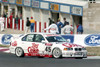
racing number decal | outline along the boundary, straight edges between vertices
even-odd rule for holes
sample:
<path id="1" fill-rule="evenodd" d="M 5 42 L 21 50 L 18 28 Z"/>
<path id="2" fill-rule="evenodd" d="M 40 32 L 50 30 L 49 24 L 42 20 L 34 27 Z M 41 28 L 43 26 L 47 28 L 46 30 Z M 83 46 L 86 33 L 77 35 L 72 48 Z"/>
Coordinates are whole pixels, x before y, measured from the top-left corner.
<path id="1" fill-rule="evenodd" d="M 30 55 L 34 56 L 38 55 L 39 50 L 38 49 L 39 44 L 32 43 L 32 46 L 27 48 L 29 49 L 28 50 L 29 54 L 32 54 Z"/>
<path id="2" fill-rule="evenodd" d="M 51 47 L 46 47 L 46 49 L 44 49 L 48 52 L 51 52 Z"/>

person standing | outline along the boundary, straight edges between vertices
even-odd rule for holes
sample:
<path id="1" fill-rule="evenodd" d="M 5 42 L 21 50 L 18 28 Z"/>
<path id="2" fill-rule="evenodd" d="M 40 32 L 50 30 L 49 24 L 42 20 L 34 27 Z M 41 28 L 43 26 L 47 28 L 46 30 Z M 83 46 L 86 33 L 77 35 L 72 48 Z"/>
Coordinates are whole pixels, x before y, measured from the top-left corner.
<path id="1" fill-rule="evenodd" d="M 10 26 L 8 27 L 12 28 L 12 24 L 13 18 L 13 14 L 12 12 L 9 18 L 10 18 L 10 23 L 9 24 Z"/>
<path id="2" fill-rule="evenodd" d="M 67 25 L 65 24 L 69 24 L 70 23 L 66 21 L 66 18 L 63 18 L 64 22 L 64 23 L 63 27 Z"/>
<path id="3" fill-rule="evenodd" d="M 4 31 L 4 17 L 2 15 L 0 18 L 0 23 L 1 31 Z"/>
<path id="4" fill-rule="evenodd" d="M 49 33 L 55 34 L 59 33 L 58 28 L 55 22 L 51 22 L 53 23 L 47 28 L 43 30 L 49 30 L 51 32 Z"/>
<path id="5" fill-rule="evenodd" d="M 26 33 L 29 31 L 30 25 L 29 17 L 27 17 L 26 26 L 25 34 Z"/>
<path id="6" fill-rule="evenodd" d="M 56 22 L 59 32 L 58 34 L 61 34 L 61 29 L 63 26 L 63 24 L 60 20 L 59 18 L 57 24 Z"/>
<path id="7" fill-rule="evenodd" d="M 68 24 L 70 23 L 66 24 L 66 26 L 64 28 L 63 33 L 66 34 L 71 34 L 71 31 L 73 31 L 73 27 Z"/>
<path id="8" fill-rule="evenodd" d="M 30 27 L 31 32 L 35 32 L 34 31 L 35 19 L 34 21 L 33 17 L 31 17 L 30 24 L 31 22 Z"/>
<path id="9" fill-rule="evenodd" d="M 53 23 L 53 19 L 52 21 L 51 18 L 48 18 L 49 22 L 49 26 Z"/>
<path id="10" fill-rule="evenodd" d="M 15 22 L 17 30 L 18 30 L 18 19 L 19 21 L 18 15 L 16 15 Z"/>
<path id="11" fill-rule="evenodd" d="M 77 29 L 77 33 L 79 34 L 83 34 L 83 27 L 80 23 Z"/>

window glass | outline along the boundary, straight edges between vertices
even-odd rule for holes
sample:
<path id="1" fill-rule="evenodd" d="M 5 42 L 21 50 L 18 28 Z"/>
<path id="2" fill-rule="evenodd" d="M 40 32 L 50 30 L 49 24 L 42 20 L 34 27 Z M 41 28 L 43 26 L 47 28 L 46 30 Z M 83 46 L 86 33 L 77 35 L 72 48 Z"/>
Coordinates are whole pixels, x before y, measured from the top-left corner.
<path id="1" fill-rule="evenodd" d="M 67 41 L 63 38 L 59 36 L 50 36 L 45 38 L 50 42 L 65 42 Z"/>
<path id="2" fill-rule="evenodd" d="M 22 38 L 22 42 L 23 41 L 33 42 L 34 36 L 33 34 L 28 34 L 30 35 L 26 35 L 26 36 Z"/>
<path id="3" fill-rule="evenodd" d="M 37 42 L 42 42 L 40 41 L 45 40 L 43 36 L 39 34 L 36 34 L 35 39 L 34 41 Z"/>

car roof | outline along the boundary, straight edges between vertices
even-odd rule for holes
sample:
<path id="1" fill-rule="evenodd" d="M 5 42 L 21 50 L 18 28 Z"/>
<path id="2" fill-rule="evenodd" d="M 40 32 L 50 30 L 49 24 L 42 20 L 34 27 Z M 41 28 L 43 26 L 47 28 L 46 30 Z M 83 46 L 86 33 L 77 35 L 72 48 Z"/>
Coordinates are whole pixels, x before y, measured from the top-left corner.
<path id="1" fill-rule="evenodd" d="M 34 33 L 28 33 L 25 35 L 30 34 L 39 34 L 47 36 L 51 36 L 49 35 L 53 36 L 51 35 L 57 36 L 61 36 L 59 34 L 55 34 L 49 33 L 36 33 L 32 32 Z"/>

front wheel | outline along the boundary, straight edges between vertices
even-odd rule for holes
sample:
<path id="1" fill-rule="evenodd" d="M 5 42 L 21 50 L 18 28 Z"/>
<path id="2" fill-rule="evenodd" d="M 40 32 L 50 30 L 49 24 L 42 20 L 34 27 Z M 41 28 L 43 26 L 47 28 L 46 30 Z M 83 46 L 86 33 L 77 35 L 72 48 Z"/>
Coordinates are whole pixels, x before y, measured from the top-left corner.
<path id="1" fill-rule="evenodd" d="M 62 56 L 62 52 L 59 48 L 55 48 L 52 53 L 54 58 L 61 58 Z"/>
<path id="2" fill-rule="evenodd" d="M 15 53 L 17 57 L 24 57 L 24 52 L 22 48 L 18 47 L 15 49 Z"/>

